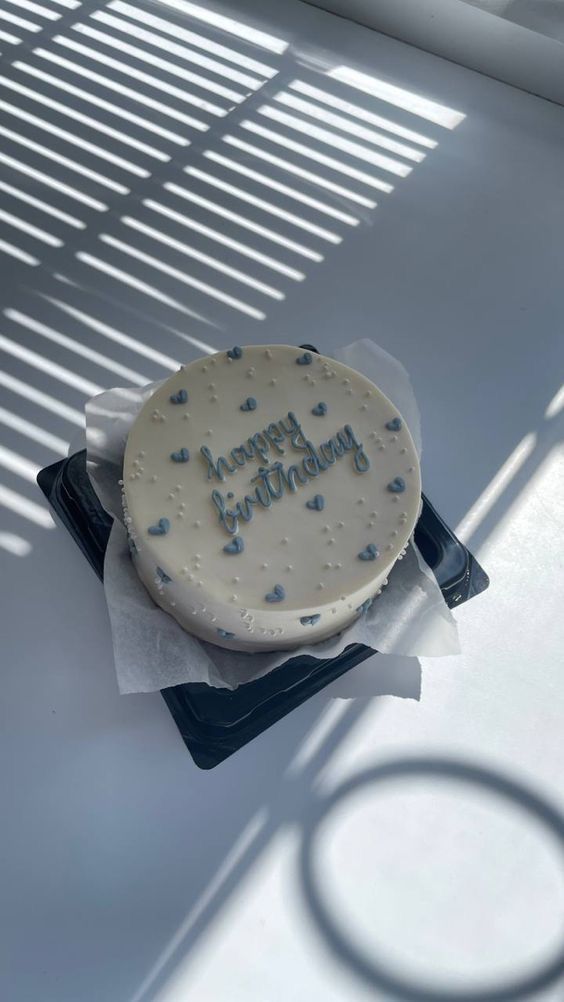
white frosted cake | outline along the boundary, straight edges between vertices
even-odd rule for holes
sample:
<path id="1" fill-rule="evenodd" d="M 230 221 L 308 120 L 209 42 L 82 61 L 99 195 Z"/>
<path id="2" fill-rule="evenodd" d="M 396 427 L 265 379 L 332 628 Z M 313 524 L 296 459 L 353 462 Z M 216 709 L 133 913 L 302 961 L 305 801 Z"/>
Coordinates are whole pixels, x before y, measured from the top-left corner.
<path id="1" fill-rule="evenodd" d="M 190 363 L 168 379 L 144 405 L 129 434 L 124 460 L 123 483 L 124 513 L 136 570 L 155 602 L 198 638 L 232 649 L 251 652 L 290 648 L 331 637 L 364 613 L 381 590 L 394 563 L 402 556 L 419 515 L 421 490 L 419 462 L 409 430 L 392 404 L 367 377 L 332 359 L 288 345 L 236 347 Z"/>

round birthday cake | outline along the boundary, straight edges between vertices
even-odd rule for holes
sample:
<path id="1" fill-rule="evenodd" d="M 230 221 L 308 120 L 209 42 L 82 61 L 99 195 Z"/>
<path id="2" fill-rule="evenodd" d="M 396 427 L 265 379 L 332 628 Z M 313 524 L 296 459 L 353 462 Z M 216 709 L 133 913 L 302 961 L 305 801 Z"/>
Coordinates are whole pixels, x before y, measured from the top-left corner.
<path id="1" fill-rule="evenodd" d="M 412 438 L 398 410 L 368 378 L 333 359 L 291 346 L 265 345 L 232 348 L 187 364 L 162 384 L 145 404 L 130 430 L 124 458 L 123 483 L 124 515 L 136 570 L 155 602 L 198 638 L 234 650 L 251 652 L 293 648 L 330 637 L 365 613 L 386 582 L 392 566 L 404 553 L 418 517 L 421 501 L 420 467 Z"/>

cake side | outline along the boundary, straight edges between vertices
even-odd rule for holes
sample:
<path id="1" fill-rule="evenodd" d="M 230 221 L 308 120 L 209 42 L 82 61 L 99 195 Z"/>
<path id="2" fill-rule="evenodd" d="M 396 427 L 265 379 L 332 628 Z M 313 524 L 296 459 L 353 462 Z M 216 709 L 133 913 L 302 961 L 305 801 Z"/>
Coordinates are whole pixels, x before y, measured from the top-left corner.
<path id="1" fill-rule="evenodd" d="M 410 433 L 394 406 L 369 379 L 337 361 L 288 346 L 263 345 L 228 350 L 191 363 L 169 378 L 146 403 L 130 431 L 124 459 L 124 506 L 135 566 L 153 599 L 187 630 L 203 639 L 238 651 L 285 649 L 324 639 L 345 628 L 374 599 L 411 536 L 419 511 L 421 489 L 419 463 Z"/>

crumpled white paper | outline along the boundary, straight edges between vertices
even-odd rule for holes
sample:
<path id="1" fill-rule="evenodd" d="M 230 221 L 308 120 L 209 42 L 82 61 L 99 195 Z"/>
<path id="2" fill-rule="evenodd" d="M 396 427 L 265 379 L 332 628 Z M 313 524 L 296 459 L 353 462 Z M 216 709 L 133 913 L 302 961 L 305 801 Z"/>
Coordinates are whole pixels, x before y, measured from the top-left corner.
<path id="1" fill-rule="evenodd" d="M 186 682 L 196 682 L 231 689 L 261 677 L 294 656 L 307 655 L 323 659 L 334 657 L 350 644 L 362 643 L 383 654 L 432 657 L 459 653 L 457 627 L 431 571 L 412 541 L 403 560 L 394 565 L 386 588 L 367 613 L 334 638 L 287 652 L 253 653 L 232 652 L 197 639 L 182 629 L 170 615 L 156 606 L 138 577 L 131 559 L 122 517 L 119 481 L 128 432 L 138 412 L 160 383 L 153 383 L 141 388 L 115 388 L 94 397 L 86 404 L 86 433 L 88 473 L 101 503 L 114 519 L 104 563 L 104 585 L 111 625 L 118 685 L 121 693 L 153 691 Z M 399 362 L 370 340 L 362 340 L 335 351 L 337 359 L 364 373 L 389 397 L 404 417 L 420 454 L 421 442 L 419 412 L 407 372 Z"/>

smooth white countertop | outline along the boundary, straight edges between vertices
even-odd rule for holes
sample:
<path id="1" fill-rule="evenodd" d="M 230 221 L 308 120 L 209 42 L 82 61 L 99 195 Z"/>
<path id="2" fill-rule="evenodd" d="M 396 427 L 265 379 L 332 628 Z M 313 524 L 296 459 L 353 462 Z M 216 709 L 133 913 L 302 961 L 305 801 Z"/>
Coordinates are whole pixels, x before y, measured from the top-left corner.
<path id="1" fill-rule="evenodd" d="M 202 134 L 123 93 L 133 80 L 54 41 L 56 32 L 74 40 L 90 9 L 48 6 L 66 19 L 0 48 L 0 79 L 17 83 L 1 95 L 0 127 L 27 137 L 15 153 L 2 132 L 2 155 L 29 164 L 27 173 L 0 159 L 2 239 L 13 247 L 2 259 L 2 321 L 0 333 L 0 476 L 2 600 L 0 951 L 0 995 L 10 1002 L 306 1002 L 392 998 L 381 970 L 414 982 L 493 999 L 493 986 L 546 967 L 560 943 L 563 918 L 562 829 L 547 807 L 541 821 L 534 796 L 562 813 L 564 683 L 562 457 L 562 273 L 564 110 L 302 4 L 244 1 L 231 9 L 232 25 L 183 21 L 187 28 L 277 69 L 274 79 Z M 33 477 L 78 430 L 77 416 L 92 389 L 163 376 L 172 363 L 239 342 L 309 341 L 329 355 L 337 343 L 370 336 L 403 361 L 411 374 L 423 417 L 423 488 L 448 522 L 460 529 L 491 577 L 490 590 L 457 611 L 463 655 L 424 663 L 373 656 L 209 773 L 196 769 L 160 696 L 118 696 L 103 590 L 70 537 L 50 524 Z M 438 143 L 408 177 L 391 176 L 347 151 L 262 118 L 258 108 L 295 80 L 342 95 L 345 87 L 324 74 L 338 65 L 373 76 L 403 108 L 349 87 L 350 101 Z M 246 120 L 395 184 L 374 210 L 356 205 L 356 227 L 202 155 L 218 153 L 350 215 L 352 204 L 271 165 L 240 157 L 221 137 L 230 134 L 366 195 L 362 182 L 244 130 Z M 307 847 L 314 805 L 340 783 L 376 768 L 351 800 L 339 801 L 314 845 L 313 866 L 342 931 L 381 966 L 370 976 L 318 921 L 311 897 Z M 169 179 L 213 201 L 220 214 L 185 201 L 186 215 L 306 275 L 297 281 L 139 205 Z M 17 59 L 74 84 L 193 142 L 177 145 L 9 65 Z M 279 300 L 118 221 L 124 214 L 149 225 L 284 294 Z M 61 155 L 80 162 L 131 193 L 104 189 L 110 212 L 100 212 L 41 182 L 31 168 L 100 200 L 102 187 L 62 164 Z M 173 162 L 160 160 L 24 94 L 22 85 L 166 152 Z M 131 64 L 166 81 L 167 92 L 139 83 L 140 93 L 192 114 L 169 89 L 191 85 L 156 64 L 154 48 L 147 65 L 131 54 Z M 101 88 L 31 51 L 38 45 L 121 83 L 122 91 Z M 53 132 L 53 124 L 145 169 L 142 178 Z M 253 204 L 182 171 L 183 166 L 206 171 L 252 195 Z M 29 196 L 88 223 L 81 230 L 31 204 Z M 561 999 L 563 982 L 553 980 L 533 996 L 545 1002 Z M 217 290 L 266 315 L 259 320 L 217 298 Z M 268 48 L 247 44 L 249 26 L 269 32 Z M 412 112 L 414 95 L 435 102 L 421 108 L 434 122 Z M 296 241 L 324 260 L 313 261 L 287 247 Z M 38 239 L 29 224 L 62 241 L 62 247 Z M 343 240 L 338 245 L 310 228 L 321 225 Z M 15 126 L 6 101 L 29 115 Z M 499 776 L 520 784 L 510 800 Z M 56 152 L 50 161 L 29 145 L 32 141 Z M 239 212 L 254 228 L 242 227 L 224 212 Z M 115 239 L 152 258 L 132 258 Z M 150 12 L 167 19 L 171 8 L 161 4 Z"/>

